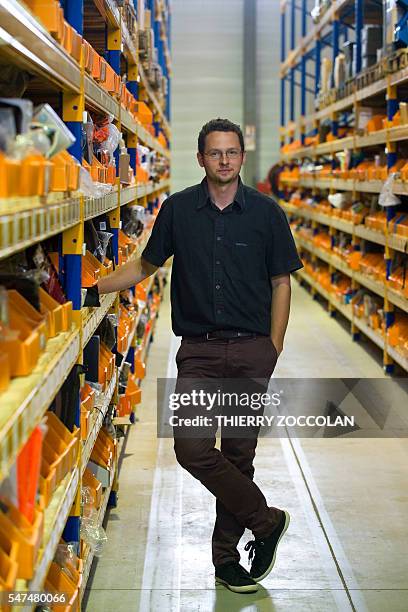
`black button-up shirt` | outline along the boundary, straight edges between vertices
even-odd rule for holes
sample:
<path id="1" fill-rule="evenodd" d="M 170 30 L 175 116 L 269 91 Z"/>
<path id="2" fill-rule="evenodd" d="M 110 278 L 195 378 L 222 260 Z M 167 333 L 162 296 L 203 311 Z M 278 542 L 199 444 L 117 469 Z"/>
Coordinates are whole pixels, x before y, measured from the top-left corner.
<path id="1" fill-rule="evenodd" d="M 221 211 L 211 202 L 205 178 L 202 183 L 171 195 L 162 205 L 157 217 L 149 241 L 141 256 L 153 265 L 162 266 L 169 257 L 174 255 L 171 284 L 172 322 L 175 335 L 195 336 L 216 330 L 231 330 L 247 331 L 270 335 L 272 286 L 271 277 L 292 272 L 302 267 L 285 213 L 274 200 L 245 185 L 240 181 L 234 201 Z"/>

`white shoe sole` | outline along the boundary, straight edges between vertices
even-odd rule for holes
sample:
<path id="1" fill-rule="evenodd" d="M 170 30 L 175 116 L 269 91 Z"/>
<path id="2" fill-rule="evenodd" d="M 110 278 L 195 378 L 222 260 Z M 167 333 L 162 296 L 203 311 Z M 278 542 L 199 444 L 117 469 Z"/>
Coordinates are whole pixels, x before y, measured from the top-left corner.
<path id="1" fill-rule="evenodd" d="M 225 581 L 219 578 L 216 578 L 215 581 L 216 584 L 221 584 L 225 586 L 231 591 L 237 593 L 250 593 L 257 592 L 258 590 L 258 586 L 256 583 L 255 585 L 237 586 L 237 587 L 229 584 Z"/>
<path id="2" fill-rule="evenodd" d="M 285 522 L 284 527 L 276 545 L 274 554 L 271 562 L 269 566 L 261 576 L 256 578 L 252 577 L 255 582 L 259 582 L 263 580 L 272 570 L 274 566 L 276 559 L 276 557 L 278 546 L 283 536 L 287 530 L 290 522 L 290 517 L 289 513 L 285 510 L 282 511 L 285 513 Z"/>

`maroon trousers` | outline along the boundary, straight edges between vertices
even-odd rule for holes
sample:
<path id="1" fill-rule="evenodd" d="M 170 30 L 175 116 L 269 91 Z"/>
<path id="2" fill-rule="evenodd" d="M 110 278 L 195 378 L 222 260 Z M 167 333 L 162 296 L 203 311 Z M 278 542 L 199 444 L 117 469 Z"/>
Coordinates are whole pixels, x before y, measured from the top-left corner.
<path id="1" fill-rule="evenodd" d="M 212 550 L 213 562 L 216 566 L 232 560 L 239 561 L 240 557 L 237 547 L 246 527 L 257 537 L 268 536 L 278 524 L 281 512 L 273 507 L 268 507 L 265 497 L 253 480 L 254 472 L 253 464 L 259 427 L 254 427 L 251 431 L 244 431 L 240 437 L 225 437 L 221 427 L 221 450 L 215 449 L 217 423 L 203 428 L 201 437 L 194 437 L 184 431 L 174 428 L 174 447 L 178 462 L 207 488 L 216 498 L 216 520 L 212 540 Z M 260 389 L 259 380 L 254 384 L 254 379 L 262 379 L 264 392 L 277 360 L 277 353 L 269 337 L 258 336 L 228 340 L 206 340 L 183 339 L 176 357 L 178 372 L 176 391 L 183 392 L 188 388 L 188 379 L 205 379 L 213 384 L 222 379 L 236 379 L 239 387 L 245 386 L 249 392 Z M 184 406 L 177 414 L 181 417 L 193 416 L 192 406 Z"/>

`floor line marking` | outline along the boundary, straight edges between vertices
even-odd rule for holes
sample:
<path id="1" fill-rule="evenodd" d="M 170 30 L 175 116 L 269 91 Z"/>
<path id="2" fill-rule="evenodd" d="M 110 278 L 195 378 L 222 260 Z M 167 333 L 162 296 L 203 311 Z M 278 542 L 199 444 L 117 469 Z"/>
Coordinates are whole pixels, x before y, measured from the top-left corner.
<path id="1" fill-rule="evenodd" d="M 290 438 L 280 440 L 289 468 L 294 472 L 296 467 L 301 476 L 304 486 L 304 490 L 303 497 L 306 492 L 310 504 L 322 530 L 326 551 L 330 551 L 330 555 L 335 565 L 339 577 L 346 591 L 349 601 L 352 610 L 358 610 L 358 612 L 368 612 L 367 606 L 357 581 L 334 526 L 326 509 L 321 495 L 304 452 L 298 439 L 290 437 Z M 352 599 L 350 590 L 354 591 Z"/>
<path id="2" fill-rule="evenodd" d="M 167 577 L 171 574 L 171 586 L 167 587 L 169 597 L 165 604 L 160 600 L 160 612 L 174 612 L 180 610 L 181 578 L 182 500 L 182 490 L 183 484 L 182 471 L 176 467 L 174 474 L 172 503 L 170 508 L 168 495 L 163 495 L 163 489 L 168 483 L 169 473 L 167 469 L 162 467 L 165 463 L 165 439 L 159 438 L 155 471 L 152 491 L 143 574 L 139 612 L 150 612 L 158 607 L 154 605 L 155 592 L 159 592 L 162 588 L 157 582 L 160 576 L 156 573 L 159 567 L 166 572 Z M 174 545 L 170 550 L 166 547 L 160 547 L 160 533 L 164 521 L 168 521 L 170 515 L 172 519 L 172 534 L 174 538 Z M 174 377 L 174 359 L 178 346 L 179 340 L 172 334 L 167 367 L 167 378 Z"/>

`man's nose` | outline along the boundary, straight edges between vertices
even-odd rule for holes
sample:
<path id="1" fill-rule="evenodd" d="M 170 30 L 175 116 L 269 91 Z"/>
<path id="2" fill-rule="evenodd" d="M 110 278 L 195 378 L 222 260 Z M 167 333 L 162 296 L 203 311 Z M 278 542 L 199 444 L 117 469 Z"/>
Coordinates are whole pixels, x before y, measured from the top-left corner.
<path id="1" fill-rule="evenodd" d="M 226 152 L 221 152 L 220 157 L 220 162 L 224 164 L 229 162 L 229 159 Z"/>

